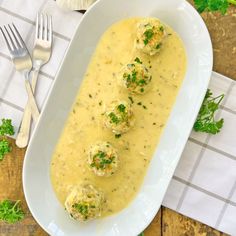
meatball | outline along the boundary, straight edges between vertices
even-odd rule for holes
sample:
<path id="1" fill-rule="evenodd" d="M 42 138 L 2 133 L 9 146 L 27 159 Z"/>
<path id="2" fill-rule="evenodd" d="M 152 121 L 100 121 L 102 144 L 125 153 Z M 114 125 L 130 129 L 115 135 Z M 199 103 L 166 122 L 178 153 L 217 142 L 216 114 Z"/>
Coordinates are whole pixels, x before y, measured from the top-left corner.
<path id="1" fill-rule="evenodd" d="M 145 19 L 139 23 L 138 24 L 137 29 L 136 48 L 147 54 L 152 56 L 159 52 L 162 46 L 163 39 L 165 38 L 166 34 L 164 25 L 157 19 L 153 18 Z"/>
<path id="2" fill-rule="evenodd" d="M 128 102 L 124 101 L 113 101 L 107 109 L 105 113 L 104 114 L 104 122 L 106 127 L 112 130 L 115 134 L 119 135 L 128 131 L 134 124 L 134 119 L 133 112 L 131 106 Z"/>
<path id="3" fill-rule="evenodd" d="M 88 162 L 89 166 L 94 173 L 99 176 L 105 176 L 107 177 L 113 175 L 117 169 L 118 165 L 118 157 L 116 149 L 114 149 L 110 143 L 106 142 L 97 142 L 97 143 L 91 146 L 89 150 L 88 157 Z"/>
<path id="4" fill-rule="evenodd" d="M 136 58 L 134 62 L 131 63 L 124 66 L 118 74 L 118 81 L 120 81 L 120 84 L 125 87 L 128 91 L 134 94 L 144 94 L 150 87 L 150 83 L 152 79 L 152 77 L 147 68 L 143 65 L 142 61 L 138 58 Z"/>
<path id="5" fill-rule="evenodd" d="M 85 221 L 99 217 L 101 214 L 102 206 L 104 202 L 104 197 L 103 193 L 99 191 L 94 187 L 91 185 L 80 185 L 82 186 L 77 186 L 73 188 L 73 189 L 66 199 L 65 203 L 65 207 L 71 217 L 79 221 Z"/>

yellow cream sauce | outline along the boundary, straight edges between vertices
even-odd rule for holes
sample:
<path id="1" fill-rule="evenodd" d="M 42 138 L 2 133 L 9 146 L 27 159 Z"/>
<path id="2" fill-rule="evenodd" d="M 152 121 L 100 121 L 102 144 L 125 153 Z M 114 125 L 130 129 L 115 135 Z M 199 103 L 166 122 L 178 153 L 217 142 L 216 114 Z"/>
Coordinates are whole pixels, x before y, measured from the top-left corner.
<path id="1" fill-rule="evenodd" d="M 99 42 L 89 65 L 78 94 L 53 155 L 51 165 L 51 178 L 54 189 L 58 198 L 63 205 L 67 196 L 75 184 L 90 183 L 104 192 L 106 199 L 106 204 L 102 213 L 102 216 L 113 214 L 125 208 L 134 198 L 140 188 L 147 170 L 150 161 L 156 148 L 174 103 L 185 74 L 186 68 L 186 56 L 183 43 L 177 34 L 167 25 L 166 28 L 168 35 L 164 41 L 160 53 L 154 56 L 149 56 L 141 53 L 134 48 L 134 44 L 136 36 L 137 22 L 142 18 L 129 18 L 121 21 L 113 25 L 104 33 Z M 116 73 L 126 64 L 138 56 L 148 68 L 152 75 L 151 88 L 145 95 L 129 95 L 125 88 L 121 88 L 117 82 Z M 133 108 L 135 119 L 135 126 L 119 138 L 115 138 L 115 135 L 103 125 L 102 114 L 107 104 L 114 100 L 122 100 L 131 101 L 128 97 L 132 97 L 133 101 Z M 98 177 L 88 168 L 87 159 L 87 153 L 90 146 L 98 141 L 109 141 L 118 151 L 120 161 L 118 171 L 110 177 Z"/>

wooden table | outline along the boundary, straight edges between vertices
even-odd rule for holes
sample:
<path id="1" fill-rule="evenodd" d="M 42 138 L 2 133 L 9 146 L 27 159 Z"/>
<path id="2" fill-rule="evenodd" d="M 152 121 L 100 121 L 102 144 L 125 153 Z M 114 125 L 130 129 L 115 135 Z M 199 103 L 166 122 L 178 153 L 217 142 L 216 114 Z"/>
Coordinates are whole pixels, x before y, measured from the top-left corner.
<path id="1" fill-rule="evenodd" d="M 12 152 L 4 158 L 4 159 L 0 164 L 0 200 L 5 199 L 11 199 L 15 200 L 20 199 L 22 202 L 23 209 L 26 213 L 25 219 L 15 224 L 11 225 L 4 223 L 0 223 L 0 236 L 45 236 L 47 235 L 34 220 L 27 207 L 24 197 L 22 186 L 22 167 L 25 151 L 16 147 L 13 140 L 9 139 L 12 145 Z M 207 13 L 202 14 L 203 17 L 208 27 L 213 42 L 214 52 L 214 70 L 236 80 L 236 7 L 231 7 L 228 12 L 228 15 L 223 16 L 217 13 L 213 14 Z M 200 235 L 214 236 L 225 235 L 213 229 L 198 222 L 183 216 L 166 208 L 162 207 L 151 224 L 145 231 L 145 236 L 202 236 Z"/>

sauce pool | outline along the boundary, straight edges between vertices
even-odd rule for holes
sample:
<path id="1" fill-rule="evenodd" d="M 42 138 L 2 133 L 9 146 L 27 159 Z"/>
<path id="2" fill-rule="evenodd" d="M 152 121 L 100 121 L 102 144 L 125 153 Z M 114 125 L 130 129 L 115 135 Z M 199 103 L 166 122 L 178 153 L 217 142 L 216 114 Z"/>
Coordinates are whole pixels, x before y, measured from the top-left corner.
<path id="1" fill-rule="evenodd" d="M 143 18 L 129 18 L 114 24 L 104 33 L 100 40 L 89 65 L 83 81 L 60 138 L 53 155 L 51 163 L 51 179 L 54 189 L 59 200 L 63 205 L 73 186 L 85 183 L 90 183 L 103 191 L 106 197 L 106 203 L 102 213 L 102 217 L 116 213 L 125 208 L 134 198 L 138 192 L 144 179 L 149 163 L 158 144 L 162 133 L 175 101 L 185 75 L 186 69 L 186 55 L 183 43 L 177 34 L 169 26 L 165 26 L 168 35 L 164 41 L 160 52 L 154 56 L 148 56 L 134 49 L 134 43 L 136 36 L 136 25 Z M 139 57 L 147 67 L 152 75 L 151 88 L 145 95 L 130 95 L 125 89 L 120 87 L 117 82 L 116 73 L 125 65 L 137 57 Z M 99 141 L 109 141 L 118 151 L 120 161 L 118 171 L 110 177 L 98 177 L 88 168 L 87 159 L 87 155 L 90 145 Z M 104 127 L 102 114 L 106 105 L 117 99 L 128 101 L 132 103 L 135 119 L 135 125 L 126 133 L 117 138 L 111 131 Z"/>

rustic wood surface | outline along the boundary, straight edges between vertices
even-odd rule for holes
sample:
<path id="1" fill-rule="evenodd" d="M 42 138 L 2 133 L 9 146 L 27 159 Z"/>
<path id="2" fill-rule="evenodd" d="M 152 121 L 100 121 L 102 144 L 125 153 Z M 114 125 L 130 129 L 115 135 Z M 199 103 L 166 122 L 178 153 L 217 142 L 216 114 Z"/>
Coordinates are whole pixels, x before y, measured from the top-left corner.
<path id="1" fill-rule="evenodd" d="M 0 162 L 0 201 L 4 199 L 21 200 L 23 208 L 26 214 L 25 219 L 15 224 L 11 225 L 0 222 L 0 236 L 45 236 L 47 235 L 34 220 L 27 207 L 24 197 L 22 186 L 22 167 L 25 151 L 16 147 L 13 140 L 9 139 L 12 145 L 12 152 L 6 156 L 2 162 Z M 223 16 L 218 13 L 203 13 L 202 16 L 208 27 L 212 39 L 214 51 L 214 70 L 232 78 L 232 79 L 236 79 L 236 17 L 236 7 L 231 7 L 229 10 L 227 15 Z M 183 216 L 168 209 L 162 207 L 151 224 L 145 231 L 145 236 L 158 236 L 162 235 L 167 236 L 204 236 L 202 235 L 213 236 L 225 235 L 213 229 L 198 222 Z"/>

